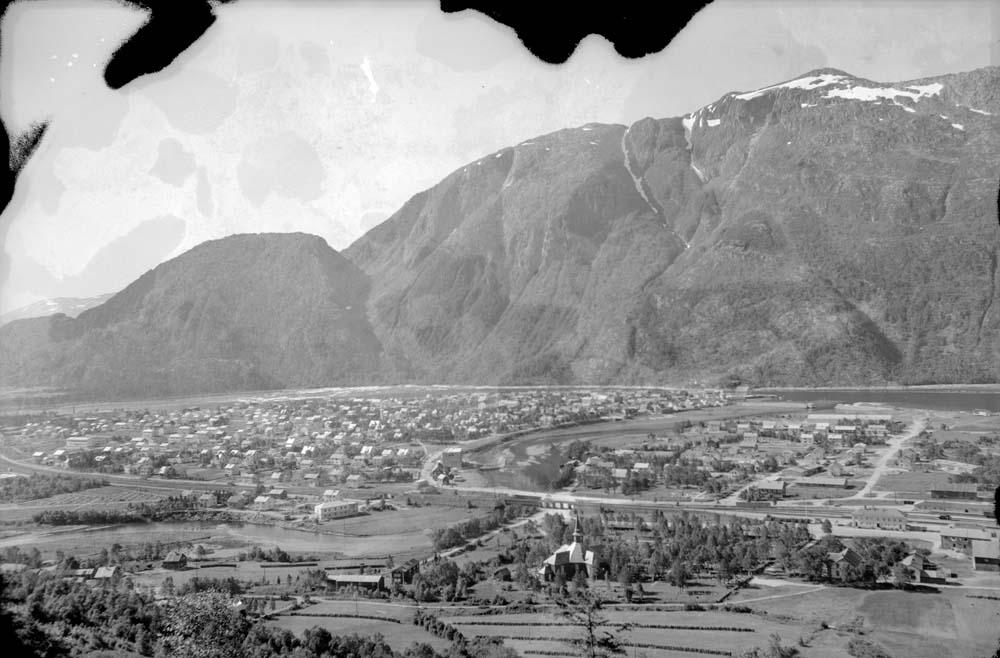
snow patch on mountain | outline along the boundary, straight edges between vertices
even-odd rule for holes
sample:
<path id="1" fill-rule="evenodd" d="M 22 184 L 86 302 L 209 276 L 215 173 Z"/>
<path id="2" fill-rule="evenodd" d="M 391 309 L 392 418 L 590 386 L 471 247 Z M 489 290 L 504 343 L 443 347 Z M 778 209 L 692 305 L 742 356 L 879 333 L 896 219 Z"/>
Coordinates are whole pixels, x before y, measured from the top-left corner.
<path id="1" fill-rule="evenodd" d="M 629 130 L 627 128 L 622 137 L 621 144 L 624 166 L 631 177 L 633 181 L 637 191 L 653 212 L 659 215 L 659 212 L 648 197 L 643 187 L 641 178 L 634 173 L 631 167 L 630 158 L 627 146 L 627 137 Z"/>
<path id="2" fill-rule="evenodd" d="M 970 107 L 969 110 L 976 113 L 988 116 L 992 116 L 991 112 L 981 110 L 973 108 Z"/>
<path id="3" fill-rule="evenodd" d="M 734 98 L 741 100 L 750 100 L 760 96 L 769 91 L 783 88 L 802 89 L 809 90 L 841 82 L 847 79 L 843 76 L 834 74 L 822 74 L 815 76 L 808 76 L 787 82 L 767 87 L 751 92 L 735 95 Z"/>
<path id="4" fill-rule="evenodd" d="M 708 119 L 706 124 L 710 127 L 716 127 L 720 125 L 722 120 L 718 119 Z"/>
<path id="5" fill-rule="evenodd" d="M 964 131 L 964 127 L 962 124 L 952 123 L 951 126 L 956 129 L 962 131 Z"/>
<path id="6" fill-rule="evenodd" d="M 691 132 L 697 117 L 693 114 L 689 115 L 685 115 L 682 119 L 682 124 L 685 131 L 685 138 L 688 150 L 692 149 Z"/>
<path id="7" fill-rule="evenodd" d="M 692 160 L 690 164 L 691 168 L 696 174 L 701 182 L 705 182 L 705 177 L 701 170 L 696 166 Z"/>
<path id="8" fill-rule="evenodd" d="M 858 86 L 840 89 L 832 89 L 823 98 L 843 98 L 852 100 L 873 101 L 881 98 L 893 100 L 898 97 L 906 97 L 916 101 L 922 98 L 938 95 L 944 87 L 939 82 L 927 85 L 907 87 L 915 92 L 898 89 L 894 87 L 872 87 Z"/>

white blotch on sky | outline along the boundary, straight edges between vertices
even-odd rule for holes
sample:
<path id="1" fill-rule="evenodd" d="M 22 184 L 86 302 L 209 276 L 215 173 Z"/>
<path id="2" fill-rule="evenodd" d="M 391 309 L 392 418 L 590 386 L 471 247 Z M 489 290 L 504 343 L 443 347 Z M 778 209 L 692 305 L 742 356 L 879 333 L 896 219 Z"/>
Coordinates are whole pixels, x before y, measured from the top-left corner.
<path id="1" fill-rule="evenodd" d="M 372 70 L 369 58 L 365 56 L 361 64 L 361 68 L 369 82 L 369 88 L 372 95 L 371 100 L 375 103 L 379 89 L 379 87 L 375 80 Z"/>

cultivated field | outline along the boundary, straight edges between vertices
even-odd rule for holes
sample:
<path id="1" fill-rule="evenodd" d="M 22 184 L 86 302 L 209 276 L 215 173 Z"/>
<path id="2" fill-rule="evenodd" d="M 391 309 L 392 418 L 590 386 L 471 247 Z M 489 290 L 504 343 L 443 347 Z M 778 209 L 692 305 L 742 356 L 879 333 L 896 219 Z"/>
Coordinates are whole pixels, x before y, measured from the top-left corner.
<path id="1" fill-rule="evenodd" d="M 896 591 L 867 591 L 848 588 L 826 587 L 820 590 L 799 595 L 753 601 L 748 592 L 742 592 L 731 601 L 766 613 L 770 619 L 781 619 L 800 626 L 805 632 L 824 623 L 839 632 L 841 647 L 845 646 L 851 634 L 844 631 L 860 618 L 865 632 L 864 638 L 882 644 L 893 656 L 913 658 L 938 658 L 945 656 L 960 658 L 979 658 L 993 654 L 1000 639 L 1000 601 L 967 598 L 974 590 L 943 587 L 940 593 L 920 593 Z M 835 643 L 826 630 L 825 639 L 815 644 L 829 647 Z M 807 658 L 813 655 L 809 649 L 803 649 L 802 655 Z"/>
<path id="2" fill-rule="evenodd" d="M 885 491 L 927 493 L 932 488 L 949 482 L 949 474 L 941 471 L 929 471 L 925 472 L 909 471 L 888 473 L 879 479 L 875 489 Z"/>
<path id="3" fill-rule="evenodd" d="M 447 640 L 437 637 L 412 623 L 415 607 L 386 602 L 358 600 L 357 604 L 352 601 L 323 602 L 308 606 L 291 615 L 282 615 L 274 621 L 273 626 L 290 630 L 297 634 L 308 628 L 319 626 L 325 628 L 335 635 L 372 635 L 379 634 L 397 651 L 401 652 L 416 642 L 427 643 L 442 653 L 451 645 Z M 355 614 L 396 619 L 399 623 L 383 620 L 330 615 L 351 615 Z"/>
<path id="4" fill-rule="evenodd" d="M 29 522 L 34 514 L 47 510 L 64 510 L 71 511 L 123 509 L 132 503 L 152 503 L 166 496 L 153 491 L 120 487 L 109 486 L 56 495 L 51 497 L 14 503 L 7 503 L 0 505 L 0 520 L 6 523 Z"/>
<path id="5" fill-rule="evenodd" d="M 602 611 L 609 624 L 608 630 L 612 630 L 626 646 L 629 654 L 640 651 L 652 658 L 665 658 L 680 654 L 689 656 L 697 654 L 665 648 L 675 647 L 736 652 L 767 644 L 769 635 L 774 632 L 781 636 L 786 644 L 793 644 L 801 634 L 801 628 L 795 624 L 771 620 L 762 616 L 714 611 L 690 611 L 662 612 L 608 609 Z M 510 638 L 504 642 L 523 653 L 533 649 L 565 651 L 570 649 L 562 640 L 580 636 L 580 630 L 556 614 L 548 613 L 441 617 L 456 626 L 469 638 L 478 635 Z M 631 629 L 618 631 L 616 626 L 631 624 Z"/>

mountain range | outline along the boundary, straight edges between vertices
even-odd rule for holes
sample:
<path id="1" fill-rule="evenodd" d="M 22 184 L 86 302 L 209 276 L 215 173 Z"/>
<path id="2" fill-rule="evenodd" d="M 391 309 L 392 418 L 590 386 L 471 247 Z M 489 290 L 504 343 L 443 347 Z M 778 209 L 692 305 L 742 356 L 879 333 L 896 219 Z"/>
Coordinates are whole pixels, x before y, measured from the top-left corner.
<path id="1" fill-rule="evenodd" d="M 84 298 L 74 297 L 62 297 L 43 300 L 0 314 L 0 326 L 19 319 L 43 317 L 61 313 L 71 317 L 75 317 L 85 310 L 99 305 L 111 297 L 112 293 L 91 297 Z"/>
<path id="2" fill-rule="evenodd" d="M 108 301 L 73 318 L 62 315 L 16 321 L 0 328 L 0 385 L 53 386 L 89 395 L 123 396 L 349 384 L 420 383 L 519 384 L 733 382 L 795 386 L 994 382 L 1000 377 L 997 189 L 1000 142 L 1000 66 L 891 84 L 862 79 L 834 69 L 816 70 L 764 89 L 730 93 L 684 117 L 641 120 L 631 125 L 590 124 L 530 139 L 469 163 L 421 193 L 338 255 L 320 238 L 299 234 L 237 235 L 203 244 L 147 273 Z"/>

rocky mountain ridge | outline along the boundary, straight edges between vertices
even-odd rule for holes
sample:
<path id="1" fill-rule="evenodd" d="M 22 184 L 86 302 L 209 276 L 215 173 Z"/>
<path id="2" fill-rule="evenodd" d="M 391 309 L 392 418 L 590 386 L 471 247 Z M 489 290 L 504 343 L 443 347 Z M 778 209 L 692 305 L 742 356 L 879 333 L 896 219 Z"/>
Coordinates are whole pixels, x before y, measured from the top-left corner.
<path id="1" fill-rule="evenodd" d="M 887 85 L 825 68 L 759 90 L 731 93 L 683 117 L 641 120 L 629 126 L 591 124 L 530 139 L 471 162 L 421 193 L 338 255 L 322 245 L 307 259 L 339 264 L 295 273 L 295 288 L 275 280 L 284 274 L 268 267 L 270 277 L 230 276 L 226 288 L 203 272 L 198 282 L 207 292 L 243 300 L 228 306 L 226 327 L 214 326 L 209 306 L 200 306 L 204 332 L 172 335 L 172 350 L 156 351 L 158 361 L 172 364 L 179 354 L 222 359 L 221 376 L 207 366 L 186 378 L 170 379 L 170 391 L 205 380 L 208 389 L 414 382 L 476 384 L 718 382 L 737 380 L 760 385 L 842 385 L 997 381 L 1000 376 L 1000 307 L 997 303 L 997 187 L 1000 146 L 1000 67 Z M 24 329 L 18 321 L 0 329 L 0 362 L 15 361 L 0 382 L 100 387 L 118 369 L 132 369 L 133 361 L 100 360 L 127 342 L 116 333 L 95 339 L 100 327 L 133 326 L 136 352 L 150 326 L 125 319 L 164 306 L 181 313 L 178 300 L 138 301 L 123 293 L 71 323 L 57 316 Z M 63 349 L 26 340 L 44 325 L 73 327 L 72 359 Z M 219 339 L 248 322 L 267 337 L 306 333 L 311 339 L 294 342 Z M 250 286 L 262 286 L 265 308 L 284 309 L 282 293 L 310 300 L 265 316 L 251 302 Z M 277 260 L 290 263 L 302 257 L 298 242 Z M 327 308 L 327 297 L 351 299 Z"/>

